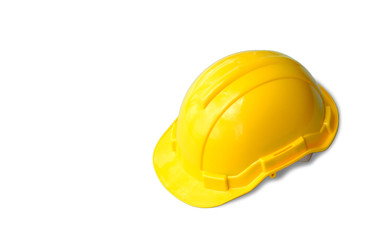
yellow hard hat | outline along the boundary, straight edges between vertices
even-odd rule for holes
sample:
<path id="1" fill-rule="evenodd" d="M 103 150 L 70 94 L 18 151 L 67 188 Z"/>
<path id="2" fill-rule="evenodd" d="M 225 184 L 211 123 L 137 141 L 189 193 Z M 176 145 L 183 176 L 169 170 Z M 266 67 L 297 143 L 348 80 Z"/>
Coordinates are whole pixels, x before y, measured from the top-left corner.
<path id="1" fill-rule="evenodd" d="M 179 199 L 193 206 L 202 207 L 215 207 L 253 190 L 266 176 L 274 177 L 278 171 L 296 162 L 309 154 L 326 150 L 335 137 L 338 126 L 338 113 L 335 103 L 329 94 L 320 86 L 315 81 L 308 71 L 298 62 L 283 54 L 271 51 L 248 51 L 234 54 L 224 58 L 213 64 L 200 75 L 189 89 L 182 104 L 178 117 L 161 138 L 155 149 L 153 159 L 155 170 L 160 180 L 167 189 Z"/>

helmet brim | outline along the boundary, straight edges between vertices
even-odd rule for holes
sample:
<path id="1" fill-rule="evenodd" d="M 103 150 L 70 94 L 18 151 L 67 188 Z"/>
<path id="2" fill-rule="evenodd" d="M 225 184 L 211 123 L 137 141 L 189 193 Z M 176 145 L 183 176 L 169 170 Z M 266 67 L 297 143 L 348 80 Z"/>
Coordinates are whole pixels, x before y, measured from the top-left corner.
<path id="1" fill-rule="evenodd" d="M 218 206 L 223 204 L 250 191 L 258 185 L 266 176 L 256 179 L 255 184 L 250 187 L 231 189 L 224 191 L 220 191 L 209 189 L 205 187 L 203 181 L 200 181 L 185 171 L 180 160 L 181 156 L 177 152 L 173 151 L 171 138 L 170 138 L 173 125 L 177 123 L 175 121 L 160 139 L 155 149 L 153 159 L 154 167 L 158 177 L 167 190 L 172 193 L 175 197 L 192 206 L 206 208 Z"/>

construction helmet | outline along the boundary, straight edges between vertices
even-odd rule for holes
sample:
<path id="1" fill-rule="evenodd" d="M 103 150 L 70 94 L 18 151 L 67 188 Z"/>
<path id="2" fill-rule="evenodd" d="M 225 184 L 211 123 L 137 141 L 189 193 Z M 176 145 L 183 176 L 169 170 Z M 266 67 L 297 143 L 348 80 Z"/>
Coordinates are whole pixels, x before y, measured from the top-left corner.
<path id="1" fill-rule="evenodd" d="M 267 176 L 274 177 L 278 171 L 315 152 L 323 151 L 328 148 L 335 136 L 338 126 L 338 113 L 335 103 L 329 94 L 316 82 L 308 71 L 298 62 L 283 54 L 271 51 L 248 51 L 234 54 L 224 58 L 213 64 L 200 75 L 192 85 L 186 95 L 177 118 L 161 138 L 154 151 L 154 166 L 159 179 L 168 190 L 179 199 L 193 206 L 200 207 L 214 207 L 227 202 L 252 190 Z"/>

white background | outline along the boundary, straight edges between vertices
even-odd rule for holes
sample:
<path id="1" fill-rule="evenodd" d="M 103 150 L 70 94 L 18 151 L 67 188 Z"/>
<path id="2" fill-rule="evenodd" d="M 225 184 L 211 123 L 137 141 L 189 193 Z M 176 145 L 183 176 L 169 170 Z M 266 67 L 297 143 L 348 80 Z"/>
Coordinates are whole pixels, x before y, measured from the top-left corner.
<path id="1" fill-rule="evenodd" d="M 364 171 L 365 99 L 365 41 L 364 28 L 365 18 L 363 1 L 97 1 L 65 1 L 1 1 L 0 6 L 0 239 L 204 239 L 364 239 L 365 191 Z M 177 116 L 185 93 L 194 80 L 204 69 L 217 60 L 232 53 L 254 49 L 266 49 L 280 51 L 300 61 L 331 94 L 337 103 L 340 113 L 340 126 L 338 134 L 330 149 L 309 163 L 298 163 L 278 173 L 277 179 L 267 179 L 252 192 L 217 208 L 203 209 L 192 207 L 176 199 L 160 183 L 155 173 L 152 162 L 153 150 L 160 137 Z"/>

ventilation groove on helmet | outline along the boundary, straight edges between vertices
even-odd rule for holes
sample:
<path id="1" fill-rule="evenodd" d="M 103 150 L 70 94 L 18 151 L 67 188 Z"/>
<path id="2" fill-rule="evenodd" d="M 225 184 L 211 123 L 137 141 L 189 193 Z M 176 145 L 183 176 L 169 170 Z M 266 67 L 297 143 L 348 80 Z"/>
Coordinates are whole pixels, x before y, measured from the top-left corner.
<path id="1" fill-rule="evenodd" d="M 299 64 L 292 59 L 288 57 L 276 56 L 272 56 L 270 57 L 266 57 L 264 58 L 258 63 L 244 71 L 243 70 L 239 71 L 238 70 L 243 68 L 237 68 L 237 67 L 233 69 L 219 78 L 216 85 L 213 85 L 206 95 L 206 96 L 203 100 L 203 106 L 205 109 L 214 98 L 216 96 L 228 86 L 232 83 L 250 73 L 259 69 L 274 65 L 286 63 L 287 64 L 295 64 L 299 66 Z M 227 78 L 227 76 L 232 74 L 233 76 L 229 78 Z M 275 61 L 271 60 L 275 57 Z"/>

